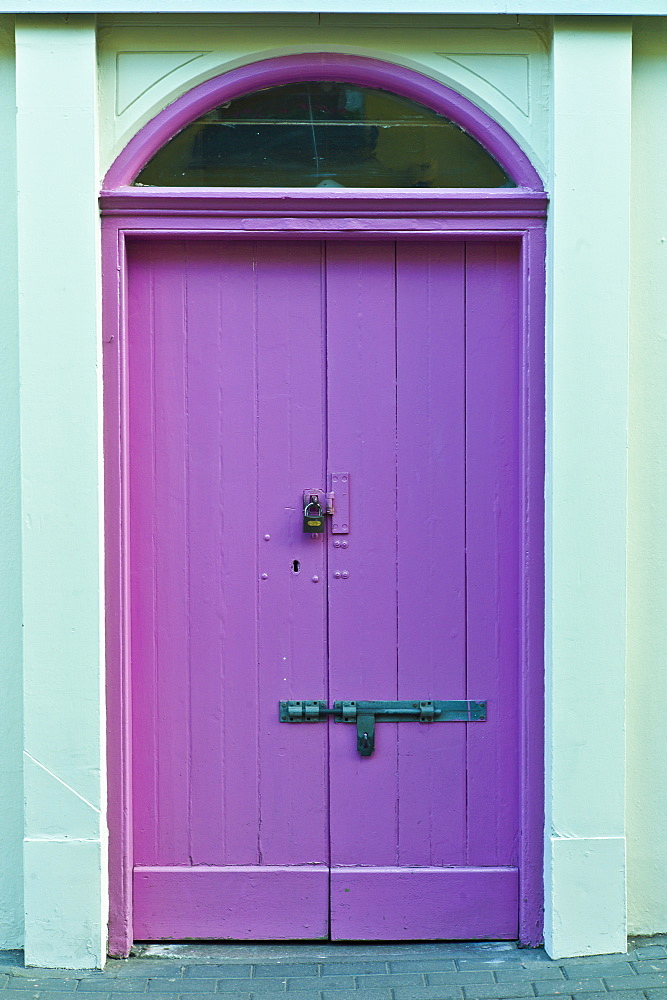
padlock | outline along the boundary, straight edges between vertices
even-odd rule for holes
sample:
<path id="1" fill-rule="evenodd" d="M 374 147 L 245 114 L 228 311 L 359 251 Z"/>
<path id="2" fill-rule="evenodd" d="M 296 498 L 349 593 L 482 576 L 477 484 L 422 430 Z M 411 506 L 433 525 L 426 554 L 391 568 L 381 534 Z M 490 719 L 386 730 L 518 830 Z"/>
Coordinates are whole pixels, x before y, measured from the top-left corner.
<path id="1" fill-rule="evenodd" d="M 304 508 L 303 531 L 312 534 L 324 532 L 324 516 L 322 507 L 315 497 L 311 498 Z"/>

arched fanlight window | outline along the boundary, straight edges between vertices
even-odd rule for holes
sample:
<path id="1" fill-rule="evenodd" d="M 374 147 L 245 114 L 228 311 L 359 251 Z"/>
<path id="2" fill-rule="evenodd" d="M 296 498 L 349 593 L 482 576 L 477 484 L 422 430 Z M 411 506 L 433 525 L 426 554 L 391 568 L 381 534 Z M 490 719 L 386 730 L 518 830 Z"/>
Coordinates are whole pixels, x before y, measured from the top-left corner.
<path id="1" fill-rule="evenodd" d="M 350 187 L 465 188 L 516 187 L 515 183 L 482 145 L 450 119 L 411 99 L 384 90 L 340 82 L 315 81 L 284 84 L 263 89 L 227 101 L 193 121 L 163 146 L 140 172 L 134 183 L 143 186 L 236 187 Z"/>

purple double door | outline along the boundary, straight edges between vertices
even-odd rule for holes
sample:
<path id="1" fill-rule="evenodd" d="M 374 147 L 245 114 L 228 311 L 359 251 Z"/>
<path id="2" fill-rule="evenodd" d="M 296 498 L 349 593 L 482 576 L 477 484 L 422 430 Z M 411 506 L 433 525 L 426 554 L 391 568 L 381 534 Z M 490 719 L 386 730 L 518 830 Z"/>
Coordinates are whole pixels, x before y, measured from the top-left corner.
<path id="1" fill-rule="evenodd" d="M 128 323 L 134 882 L 134 938 L 358 939 L 515 938 L 518 934 L 519 746 L 518 675 L 519 645 L 519 248 L 515 242 L 301 241 L 136 241 L 129 249 Z M 279 701 L 284 700 L 474 699 L 488 702 L 487 722 L 378 723 L 374 755 L 359 756 L 354 727 L 333 722 L 291 725 L 279 722 Z M 303 532 L 303 490 L 329 490 L 331 474 L 350 475 L 349 533 L 310 535 Z"/>

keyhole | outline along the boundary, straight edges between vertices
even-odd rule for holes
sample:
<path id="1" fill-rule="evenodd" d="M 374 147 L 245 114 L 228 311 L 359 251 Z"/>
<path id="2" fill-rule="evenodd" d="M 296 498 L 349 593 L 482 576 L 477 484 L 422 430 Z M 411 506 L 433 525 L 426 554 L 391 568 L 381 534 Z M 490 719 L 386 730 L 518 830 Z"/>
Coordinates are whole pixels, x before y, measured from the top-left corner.
<path id="1" fill-rule="evenodd" d="M 292 569 L 294 573 L 298 573 L 300 570 L 300 563 L 299 561 L 295 559 L 292 565 Z"/>

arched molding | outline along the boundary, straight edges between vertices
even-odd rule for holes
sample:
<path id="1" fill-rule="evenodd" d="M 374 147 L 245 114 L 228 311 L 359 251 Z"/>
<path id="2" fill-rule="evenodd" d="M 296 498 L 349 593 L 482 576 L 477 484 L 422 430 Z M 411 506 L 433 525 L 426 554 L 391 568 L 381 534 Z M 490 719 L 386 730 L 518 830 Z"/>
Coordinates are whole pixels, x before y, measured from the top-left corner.
<path id="1" fill-rule="evenodd" d="M 251 63 L 217 76 L 191 89 L 154 117 L 132 138 L 109 169 L 103 185 L 103 194 L 129 186 L 152 156 L 185 126 L 221 103 L 262 88 L 309 80 L 323 79 L 384 89 L 414 100 L 450 118 L 478 141 L 499 163 L 521 189 L 543 191 L 541 179 L 526 154 L 501 126 L 471 101 L 444 84 L 413 70 L 374 58 L 320 52 L 278 57 Z"/>

